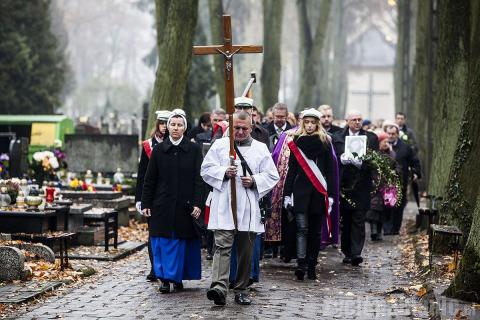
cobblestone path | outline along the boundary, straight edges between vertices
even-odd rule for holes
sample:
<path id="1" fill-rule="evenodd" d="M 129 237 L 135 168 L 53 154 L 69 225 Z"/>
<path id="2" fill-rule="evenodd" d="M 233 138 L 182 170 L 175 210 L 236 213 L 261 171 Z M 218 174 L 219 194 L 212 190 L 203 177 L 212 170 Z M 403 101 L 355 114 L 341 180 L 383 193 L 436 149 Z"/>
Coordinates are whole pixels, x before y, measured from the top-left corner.
<path id="1" fill-rule="evenodd" d="M 384 241 L 376 243 L 367 240 L 364 252 L 365 263 L 360 267 L 347 266 L 341 263 L 342 256 L 337 249 L 331 248 L 322 252 L 317 270 L 319 280 L 299 282 L 293 278 L 294 264 L 286 264 L 276 259 L 265 259 L 262 265 L 261 282 L 252 286 L 251 293 L 254 303 L 250 306 L 239 306 L 234 303 L 232 293 L 227 298 L 227 305 L 223 307 L 216 307 L 206 299 L 206 291 L 209 286 L 211 263 L 206 261 L 203 266 L 203 280 L 186 282 L 184 292 L 163 295 L 158 292 L 158 285 L 145 282 L 145 272 L 147 264 L 147 254 L 144 250 L 112 269 L 97 281 L 72 290 L 61 296 L 54 297 L 32 310 L 20 315 L 16 319 L 176 319 L 391 319 L 428 319 L 428 313 L 418 299 L 401 294 L 386 294 L 396 287 L 409 287 L 408 279 L 404 274 L 399 257 L 401 253 L 395 243 L 399 240 L 394 237 L 385 237 Z"/>

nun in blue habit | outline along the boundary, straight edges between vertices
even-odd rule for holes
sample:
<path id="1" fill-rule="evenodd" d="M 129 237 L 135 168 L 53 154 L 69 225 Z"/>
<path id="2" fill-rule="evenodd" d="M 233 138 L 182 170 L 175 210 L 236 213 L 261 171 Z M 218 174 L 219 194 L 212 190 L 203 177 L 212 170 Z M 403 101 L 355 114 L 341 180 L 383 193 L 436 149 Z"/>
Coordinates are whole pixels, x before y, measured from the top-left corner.
<path id="1" fill-rule="evenodd" d="M 141 202 L 143 214 L 150 218 L 150 232 L 153 257 L 153 267 L 156 277 L 161 280 L 160 293 L 171 293 L 171 284 L 173 284 L 173 291 L 183 290 L 182 280 L 196 280 L 201 279 L 201 241 L 195 230 L 194 219 L 199 219 L 201 211 L 203 182 L 200 176 L 200 169 L 202 158 L 200 147 L 187 139 L 184 135 L 187 125 L 185 114 L 182 109 L 174 109 L 167 122 L 170 137 L 154 147 L 145 176 Z"/>

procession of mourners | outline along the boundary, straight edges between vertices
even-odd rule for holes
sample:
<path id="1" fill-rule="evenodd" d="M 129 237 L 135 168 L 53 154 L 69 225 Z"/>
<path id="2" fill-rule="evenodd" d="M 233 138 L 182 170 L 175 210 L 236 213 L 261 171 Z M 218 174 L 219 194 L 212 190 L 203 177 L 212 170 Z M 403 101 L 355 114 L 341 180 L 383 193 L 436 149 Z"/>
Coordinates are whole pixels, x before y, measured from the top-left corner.
<path id="1" fill-rule="evenodd" d="M 344 254 L 342 263 L 352 265 L 352 273 L 361 268 L 365 258 L 362 252 L 366 241 L 381 241 L 386 237 L 400 234 L 409 185 L 421 179 L 421 168 L 416 154 L 415 135 L 407 126 L 406 115 L 399 112 L 392 121 L 372 121 L 364 119 L 361 112 L 349 109 L 343 120 L 334 120 L 332 106 L 305 107 L 302 112 L 293 113 L 285 103 L 278 102 L 266 109 L 265 116 L 252 98 L 244 96 L 234 99 L 234 112 L 230 114 L 220 107 L 201 115 L 195 125 L 181 109 L 157 110 L 157 121 L 149 139 L 143 142 L 138 174 L 136 209 L 146 217 L 149 227 L 148 251 L 152 268 L 147 271 L 147 281 L 160 282 L 159 291 L 164 294 L 182 291 L 185 281 L 202 279 L 202 267 L 208 266 L 207 275 L 212 280 L 205 297 L 217 305 L 226 305 L 228 291 L 233 291 L 233 301 L 241 306 L 253 303 L 248 288 L 261 280 L 261 261 L 267 259 L 281 259 L 279 263 L 296 263 L 291 268 L 292 277 L 298 281 L 320 281 L 317 268 L 319 253 L 329 247 Z"/>

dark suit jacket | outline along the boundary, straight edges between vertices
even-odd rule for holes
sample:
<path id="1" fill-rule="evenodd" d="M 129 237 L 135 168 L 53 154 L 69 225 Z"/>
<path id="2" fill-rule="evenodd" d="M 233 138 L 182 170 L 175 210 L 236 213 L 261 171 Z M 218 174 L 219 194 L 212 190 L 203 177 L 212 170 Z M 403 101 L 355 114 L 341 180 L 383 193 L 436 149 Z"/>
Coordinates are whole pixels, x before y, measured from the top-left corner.
<path id="1" fill-rule="evenodd" d="M 276 130 L 275 129 L 274 123 L 273 121 L 267 126 L 266 130 L 267 129 L 269 136 L 271 136 L 277 134 Z M 287 122 L 286 123 L 286 129 L 284 130 L 288 130 L 291 129 L 292 126 Z"/>
<path id="2" fill-rule="evenodd" d="M 269 143 L 271 147 L 271 150 L 273 150 L 278 140 L 279 136 L 276 131 L 274 125 L 273 121 L 268 125 L 267 129 L 269 137 Z M 292 127 L 287 121 L 285 131 L 291 129 Z"/>
<path id="3" fill-rule="evenodd" d="M 340 156 L 345 152 L 345 137 L 350 134 L 348 127 L 338 132 L 333 136 L 333 141 L 339 165 L 340 173 L 340 188 L 345 196 L 356 205 L 353 208 L 342 196 L 340 201 L 342 210 L 368 210 L 370 207 L 370 203 L 371 197 L 370 193 L 373 189 L 372 176 L 372 171 L 364 162 L 360 169 L 352 164 L 343 165 L 340 160 Z M 378 151 L 379 145 L 377 136 L 373 133 L 362 130 L 360 130 L 359 135 L 367 135 L 367 148 Z"/>
<path id="4" fill-rule="evenodd" d="M 344 130 L 340 127 L 335 125 L 331 125 L 330 130 L 326 131 L 330 134 L 333 135 L 337 133 L 338 132 Z"/>
<path id="5" fill-rule="evenodd" d="M 399 139 L 398 138 L 396 145 L 393 146 L 393 150 L 394 150 L 396 154 L 395 159 L 401 168 L 402 172 L 401 177 L 404 190 L 406 190 L 408 183 L 409 174 L 410 170 L 420 178 L 421 178 L 421 171 L 420 162 L 413 149 L 410 145 L 406 143 Z"/>

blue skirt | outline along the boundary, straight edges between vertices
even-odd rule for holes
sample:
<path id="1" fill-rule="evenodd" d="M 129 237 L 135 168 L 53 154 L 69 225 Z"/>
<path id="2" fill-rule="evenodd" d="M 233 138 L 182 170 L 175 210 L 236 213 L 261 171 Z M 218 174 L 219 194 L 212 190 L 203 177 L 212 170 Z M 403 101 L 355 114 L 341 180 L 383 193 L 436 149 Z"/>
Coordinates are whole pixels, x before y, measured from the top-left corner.
<path id="1" fill-rule="evenodd" d="M 153 266 L 156 277 L 163 281 L 171 281 L 179 283 L 183 280 L 196 280 L 201 279 L 201 244 L 199 239 L 181 239 L 157 237 L 150 237 L 153 256 Z"/>

